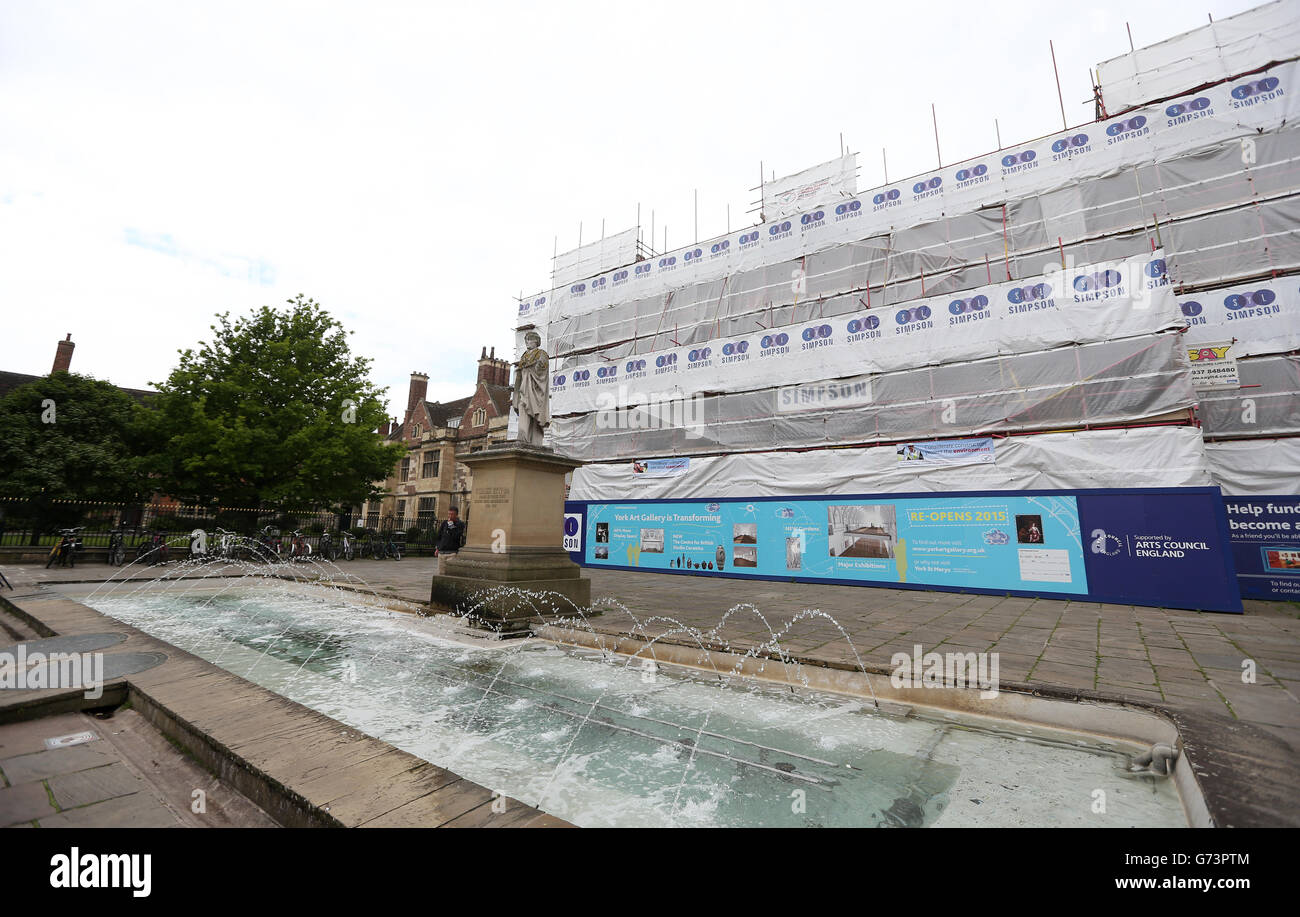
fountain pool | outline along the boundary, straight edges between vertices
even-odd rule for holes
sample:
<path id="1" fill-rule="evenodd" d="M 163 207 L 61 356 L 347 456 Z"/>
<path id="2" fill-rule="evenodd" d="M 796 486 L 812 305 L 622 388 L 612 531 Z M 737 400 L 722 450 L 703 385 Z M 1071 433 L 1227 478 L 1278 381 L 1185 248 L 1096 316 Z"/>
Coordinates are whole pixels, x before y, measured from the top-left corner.
<path id="1" fill-rule="evenodd" d="M 244 577 L 120 587 L 74 596 L 81 602 L 296 702 L 512 798 L 583 826 L 1186 826 L 1187 819 L 1173 781 L 1127 770 L 1135 745 L 1093 737 L 987 725 L 989 721 L 958 715 L 893 715 L 876 710 L 869 699 L 793 689 L 754 679 L 667 666 L 647 667 L 643 660 L 560 646 L 537 638 L 503 642 L 467 639 L 452 622 L 397 612 L 335 590 Z"/>

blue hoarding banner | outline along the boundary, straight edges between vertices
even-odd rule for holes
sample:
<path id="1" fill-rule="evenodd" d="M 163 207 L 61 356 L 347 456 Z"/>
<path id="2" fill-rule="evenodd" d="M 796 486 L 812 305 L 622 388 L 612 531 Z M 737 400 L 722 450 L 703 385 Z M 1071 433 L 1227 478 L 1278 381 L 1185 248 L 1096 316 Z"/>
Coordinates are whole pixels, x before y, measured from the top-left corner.
<path id="1" fill-rule="evenodd" d="M 580 516 L 585 539 L 573 558 L 585 566 L 707 575 L 1082 598 L 1095 601 L 1241 612 L 1221 495 L 1217 487 L 1143 490 L 1004 492 L 700 499 L 686 500 L 570 501 L 566 511 Z"/>
<path id="2" fill-rule="evenodd" d="M 1300 601 L 1300 497 L 1294 496 L 1224 497 L 1230 537 L 1241 595 L 1246 598 Z"/>

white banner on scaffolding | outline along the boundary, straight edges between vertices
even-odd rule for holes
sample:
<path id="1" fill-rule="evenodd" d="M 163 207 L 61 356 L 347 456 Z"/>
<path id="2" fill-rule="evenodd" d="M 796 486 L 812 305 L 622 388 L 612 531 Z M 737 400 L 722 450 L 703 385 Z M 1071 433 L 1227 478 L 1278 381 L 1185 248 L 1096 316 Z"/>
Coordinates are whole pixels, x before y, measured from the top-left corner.
<path id="1" fill-rule="evenodd" d="M 569 284 L 530 298 L 527 321 L 535 321 L 540 298 L 548 319 L 577 315 L 618 303 L 660 295 L 679 288 L 883 233 L 1060 187 L 1126 167 L 1152 162 L 1230 139 L 1242 138 L 1242 165 L 1248 168 L 1254 160 L 1250 135 L 1300 118 L 1300 93 L 1296 88 L 1300 65 L 1295 62 L 1110 119 L 1075 128 L 837 201 L 831 201 L 766 223 Z"/>
<path id="2" fill-rule="evenodd" d="M 1152 100 L 1170 96 L 1189 86 L 1202 85 L 1224 79 L 1274 61 L 1282 61 L 1300 55 L 1300 0 L 1276 0 L 1233 16 L 1212 21 L 1206 25 L 1098 64 L 1098 75 L 1104 102 L 1111 111 L 1119 112 Z"/>
<path id="3" fill-rule="evenodd" d="M 762 185 L 762 211 L 767 221 L 782 220 L 787 216 L 800 214 L 816 205 L 852 198 L 857 194 L 857 153 L 850 153 L 830 161 Z"/>
<path id="4" fill-rule="evenodd" d="M 1222 340 L 1235 341 L 1231 353 L 1235 357 L 1288 352 L 1300 348 L 1300 277 L 1294 276 L 1248 283 L 1208 292 L 1202 292 L 1178 297 L 1181 312 L 1188 325 L 1186 339 L 1189 346 L 1209 345 Z"/>
<path id="5" fill-rule="evenodd" d="M 553 261 L 552 279 L 557 288 L 572 285 L 610 269 L 629 265 L 636 260 L 640 228 L 634 227 L 619 233 L 608 236 L 566 252 L 557 254 Z"/>
<path id="6" fill-rule="evenodd" d="M 545 321 L 548 298 L 548 294 L 542 293 L 518 302 L 518 326 L 541 323 Z"/>
<path id="7" fill-rule="evenodd" d="M 1042 351 L 1071 343 L 1097 342 L 1145 334 L 1181 326 L 1181 315 L 1165 270 L 1162 251 L 1113 262 L 1074 267 L 1008 283 L 993 284 L 955 296 L 936 297 L 819 320 L 611 360 L 602 359 L 552 372 L 551 411 L 557 415 L 615 408 L 711 392 L 744 391 L 982 358 L 998 354 Z"/>

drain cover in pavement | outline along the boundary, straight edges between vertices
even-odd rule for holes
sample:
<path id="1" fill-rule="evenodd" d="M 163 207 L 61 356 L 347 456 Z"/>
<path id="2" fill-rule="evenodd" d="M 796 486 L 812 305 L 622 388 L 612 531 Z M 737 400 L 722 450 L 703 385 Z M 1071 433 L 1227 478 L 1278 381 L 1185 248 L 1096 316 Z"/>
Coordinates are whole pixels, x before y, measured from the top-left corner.
<path id="1" fill-rule="evenodd" d="M 166 654 L 155 652 L 133 652 L 105 654 L 94 652 L 51 657 L 36 665 L 28 665 L 15 676 L 11 671 L 0 683 L 0 688 L 30 689 L 35 690 L 57 688 L 91 688 L 96 685 L 153 668 L 168 659 Z"/>
<path id="2" fill-rule="evenodd" d="M 44 742 L 47 749 L 66 747 L 83 744 L 97 740 L 98 738 L 93 732 L 87 731 L 45 739 Z"/>
<path id="3" fill-rule="evenodd" d="M 130 652 L 105 655 L 103 676 L 105 680 L 138 673 L 152 668 L 167 660 L 166 654 L 154 652 Z"/>

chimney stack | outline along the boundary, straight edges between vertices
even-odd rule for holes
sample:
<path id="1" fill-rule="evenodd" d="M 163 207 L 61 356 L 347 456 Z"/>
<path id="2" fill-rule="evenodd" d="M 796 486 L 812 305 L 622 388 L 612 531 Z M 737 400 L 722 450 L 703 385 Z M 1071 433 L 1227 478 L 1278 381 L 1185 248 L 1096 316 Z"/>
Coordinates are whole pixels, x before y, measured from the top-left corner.
<path id="1" fill-rule="evenodd" d="M 405 423 L 409 424 L 418 403 L 426 398 L 428 377 L 425 373 L 413 372 L 410 377 L 410 383 L 407 408 L 405 416 Z"/>
<path id="2" fill-rule="evenodd" d="M 75 344 L 71 339 L 71 334 L 69 333 L 64 341 L 57 342 L 56 354 L 51 372 L 66 372 L 70 371 L 70 365 Z"/>
<path id="3" fill-rule="evenodd" d="M 488 348 L 484 347 L 479 361 L 477 381 L 495 386 L 509 386 L 509 365 L 508 361 L 496 358 L 494 346 L 489 354 Z"/>

